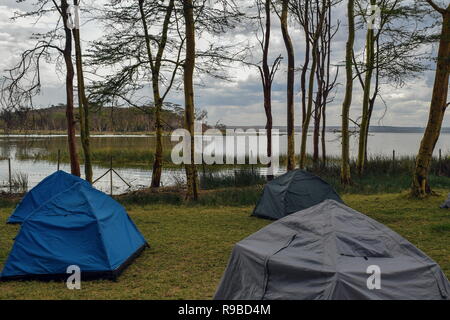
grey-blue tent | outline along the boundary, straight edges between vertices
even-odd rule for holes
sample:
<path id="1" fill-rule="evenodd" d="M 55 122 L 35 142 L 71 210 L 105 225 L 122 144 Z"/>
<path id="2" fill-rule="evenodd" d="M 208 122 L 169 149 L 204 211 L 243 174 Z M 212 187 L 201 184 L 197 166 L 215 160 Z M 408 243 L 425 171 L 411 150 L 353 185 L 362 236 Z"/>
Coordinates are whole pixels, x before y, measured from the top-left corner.
<path id="1" fill-rule="evenodd" d="M 297 300 L 312 299 L 316 300 L 399 299 L 428 299 L 445 300 L 450 299 L 450 283 L 437 263 L 401 236 L 384 225 L 334 200 L 326 200 L 317 205 L 289 215 L 270 224 L 239 242 L 234 246 L 229 262 L 215 295 L 215 299 L 224 300 Z"/>
<path id="2" fill-rule="evenodd" d="M 112 198 L 104 193 L 92 187 L 83 181 L 79 181 L 63 191 L 51 190 L 52 197 L 41 203 L 32 203 L 36 208 L 27 214 L 23 221 L 10 253 L 0 276 L 0 280 L 40 279 L 45 280 L 67 278 L 67 268 L 74 265 L 80 268 L 82 279 L 103 278 L 113 279 L 117 277 L 142 251 L 147 245 L 146 241 L 122 206 Z M 57 187 L 62 184 L 55 184 L 51 185 L 43 184 L 46 188 Z M 71 178 L 65 174 L 58 173 L 60 179 Z"/>
<path id="3" fill-rule="evenodd" d="M 261 196 L 252 214 L 255 216 L 274 220 L 282 218 L 287 215 L 308 208 L 328 199 L 334 200 L 343 203 L 343 201 L 331 185 L 319 177 L 309 172 L 303 170 L 297 169 L 288 172 L 267 183 L 264 188 Z"/>

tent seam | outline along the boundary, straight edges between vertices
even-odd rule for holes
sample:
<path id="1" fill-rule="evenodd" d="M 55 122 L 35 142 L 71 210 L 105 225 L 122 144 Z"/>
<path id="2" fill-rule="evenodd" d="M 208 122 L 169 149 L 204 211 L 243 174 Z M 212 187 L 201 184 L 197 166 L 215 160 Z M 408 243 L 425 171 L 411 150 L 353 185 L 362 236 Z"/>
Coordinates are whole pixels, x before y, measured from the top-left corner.
<path id="1" fill-rule="evenodd" d="M 42 208 L 44 206 L 52 201 L 58 196 L 67 191 L 71 189 L 79 184 L 84 183 L 83 181 L 79 181 L 77 182 L 68 188 L 63 190 L 60 192 L 56 194 L 47 200 L 36 208 L 30 213 L 26 216 L 22 222 L 23 223 L 30 217 L 35 214 L 37 210 Z M 45 179 L 42 181 L 41 181 L 42 183 Z"/>
<path id="2" fill-rule="evenodd" d="M 294 233 L 284 245 L 273 253 L 269 255 L 267 255 L 264 261 L 264 276 L 263 291 L 261 299 L 262 301 L 267 291 L 268 282 L 269 278 L 268 264 L 271 257 L 272 257 L 283 250 L 289 247 L 294 240 L 297 236 L 297 233 Z"/>
<path id="3" fill-rule="evenodd" d="M 101 239 L 101 245 L 103 249 L 108 262 L 109 267 L 112 272 L 113 269 L 111 263 L 111 261 L 107 251 L 105 245 L 103 234 L 100 227 L 100 223 L 98 218 L 96 215 L 92 214 L 91 215 L 93 216 L 97 223 L 97 229 Z M 93 207 L 92 206 L 84 193 L 82 193 L 84 198 L 85 198 L 88 205 L 91 210 L 94 211 Z M 93 189 L 97 191 L 99 190 L 95 189 Z"/>

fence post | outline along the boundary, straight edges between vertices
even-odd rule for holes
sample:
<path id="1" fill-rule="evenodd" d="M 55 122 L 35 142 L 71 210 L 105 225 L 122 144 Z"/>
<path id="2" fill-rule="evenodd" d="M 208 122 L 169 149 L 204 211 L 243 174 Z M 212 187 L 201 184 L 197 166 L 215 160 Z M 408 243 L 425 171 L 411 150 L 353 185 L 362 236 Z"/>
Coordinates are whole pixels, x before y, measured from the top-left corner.
<path id="1" fill-rule="evenodd" d="M 393 168 L 395 171 L 395 162 L 396 158 L 395 160 L 396 153 L 395 155 L 395 148 L 393 151 L 393 155 L 392 159 L 393 163 Z"/>
<path id="2" fill-rule="evenodd" d="M 61 170 L 60 169 L 60 149 L 58 149 L 57 158 L 57 171 Z"/>
<path id="3" fill-rule="evenodd" d="M 10 192 L 12 195 L 12 179 L 11 164 L 11 160 L 12 159 L 8 158 L 8 164 L 9 180 L 9 186 Z"/>
<path id="4" fill-rule="evenodd" d="M 112 197 L 113 193 L 113 158 L 111 155 L 110 160 L 110 194 Z"/>
<path id="5" fill-rule="evenodd" d="M 441 175 L 442 171 L 442 149 L 439 149 L 439 154 L 438 169 L 438 175 Z"/>

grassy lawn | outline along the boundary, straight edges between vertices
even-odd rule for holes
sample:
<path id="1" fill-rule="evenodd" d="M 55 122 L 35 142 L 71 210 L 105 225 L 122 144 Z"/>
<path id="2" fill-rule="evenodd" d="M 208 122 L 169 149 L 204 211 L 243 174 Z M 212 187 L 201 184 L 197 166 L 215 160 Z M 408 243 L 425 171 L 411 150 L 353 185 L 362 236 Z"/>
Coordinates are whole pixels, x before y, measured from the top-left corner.
<path id="1" fill-rule="evenodd" d="M 154 205 L 126 206 L 131 216 L 151 245 L 122 275 L 117 282 L 103 281 L 82 282 L 82 290 L 68 290 L 62 282 L 12 282 L 0 283 L 0 299 L 210 299 L 213 295 L 227 262 L 233 244 L 271 222 L 265 220 L 249 217 L 252 207 L 171 205 L 153 204 Z M 445 192 L 441 191 L 442 196 L 420 201 L 409 199 L 406 194 L 344 195 L 344 200 L 352 207 L 385 224 L 406 238 L 440 264 L 446 274 L 450 279 L 450 210 L 439 209 L 439 205 L 443 200 Z M 13 208 L 0 208 L 0 266 L 2 268 L 19 227 L 3 224 Z"/>

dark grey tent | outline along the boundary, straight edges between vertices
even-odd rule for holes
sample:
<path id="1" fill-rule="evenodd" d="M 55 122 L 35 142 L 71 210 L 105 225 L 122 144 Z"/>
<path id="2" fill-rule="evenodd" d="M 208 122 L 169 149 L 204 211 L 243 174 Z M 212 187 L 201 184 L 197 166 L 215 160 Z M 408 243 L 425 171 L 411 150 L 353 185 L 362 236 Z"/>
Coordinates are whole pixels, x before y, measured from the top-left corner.
<path id="1" fill-rule="evenodd" d="M 322 203 L 274 222 L 236 244 L 221 282 L 215 295 L 215 299 L 285 299 L 290 300 L 305 299 L 449 299 L 450 284 L 436 262 L 431 259 L 409 242 L 385 226 L 366 216 L 336 201 L 327 200 Z M 373 277 L 374 267 L 379 269 L 379 288 L 372 285 L 377 284 Z"/>
<path id="2" fill-rule="evenodd" d="M 331 199 L 343 203 L 343 202 L 333 187 L 319 177 L 306 171 L 300 170 L 292 170 L 267 183 L 257 204 L 252 214 L 254 216 L 276 220 L 290 214 L 313 206 L 327 199 Z"/>
<path id="3" fill-rule="evenodd" d="M 446 209 L 450 208 L 450 195 L 449 193 L 448 198 L 440 207 L 444 209 Z"/>

